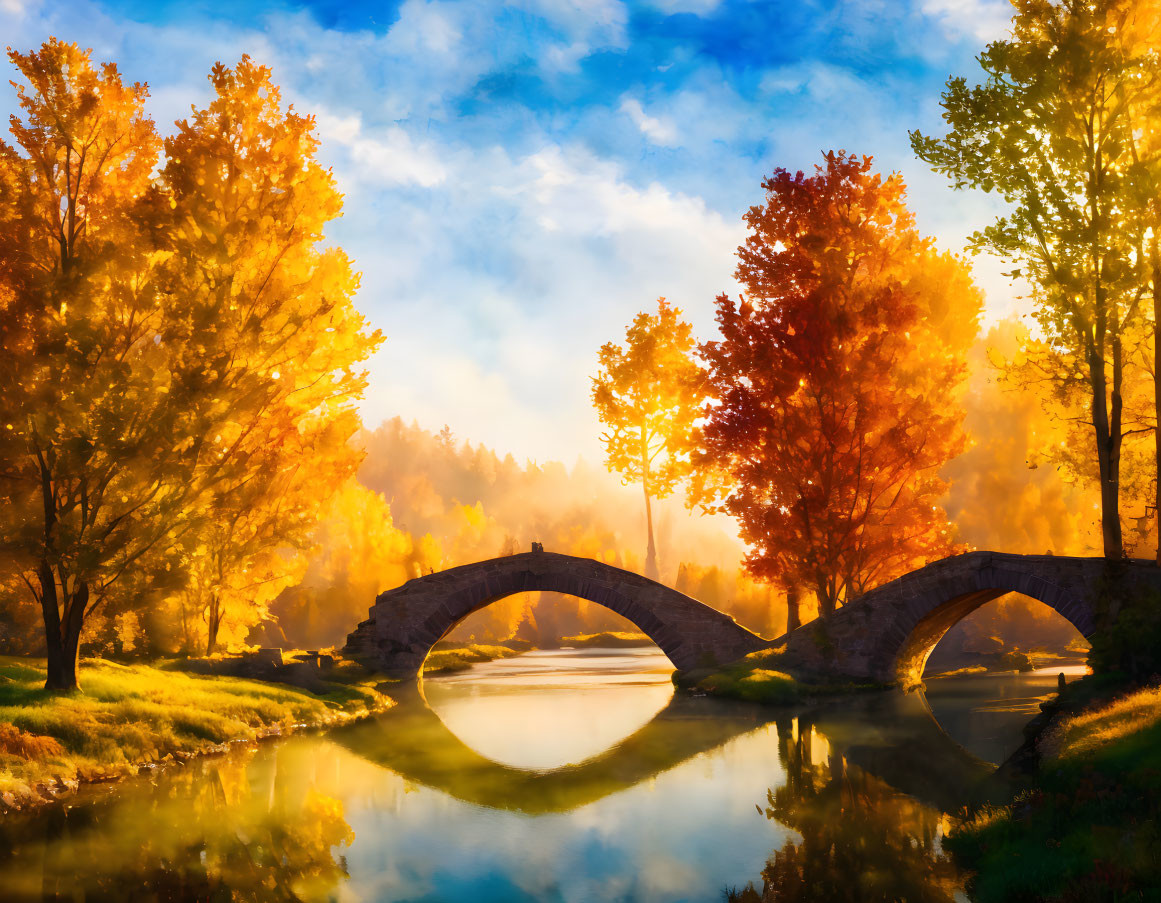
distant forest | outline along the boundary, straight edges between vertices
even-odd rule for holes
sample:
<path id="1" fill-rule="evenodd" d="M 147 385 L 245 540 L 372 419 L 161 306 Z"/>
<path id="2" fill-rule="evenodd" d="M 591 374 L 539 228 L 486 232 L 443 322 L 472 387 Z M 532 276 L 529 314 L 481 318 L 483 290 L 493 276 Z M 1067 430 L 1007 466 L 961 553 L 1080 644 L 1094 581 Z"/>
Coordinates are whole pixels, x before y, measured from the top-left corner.
<path id="1" fill-rule="evenodd" d="M 221 633 L 226 645 L 253 643 L 315 648 L 341 645 L 379 592 L 431 571 L 529 549 L 534 540 L 547 550 L 596 558 L 634 571 L 642 568 L 644 519 L 636 490 L 620 486 L 603 469 L 579 460 L 574 464 L 523 462 L 456 438 L 448 427 L 437 434 L 395 418 L 355 438 L 367 454 L 357 476 L 336 495 L 315 534 L 295 585 L 228 611 Z M 1064 518 L 1070 490 L 1047 468 L 1042 474 L 1014 474 L 1038 498 L 1039 506 L 1017 518 L 1018 503 L 1001 482 L 958 478 L 974 470 L 970 459 L 1024 452 L 1019 436 L 1039 409 L 999 396 L 996 387 L 980 381 L 981 401 L 993 404 L 989 430 L 955 467 L 949 510 L 975 544 L 1042 552 L 1057 531 L 1084 550 L 1075 520 Z M 741 546 L 728 535 L 729 523 L 688 516 L 679 501 L 670 501 L 657 521 L 662 581 L 729 614 L 761 634 L 777 637 L 785 628 L 785 597 L 741 571 Z M 487 642 L 517 636 L 546 646 L 575 633 L 636 629 L 603 606 L 553 593 L 528 593 L 497 602 L 458 625 L 451 638 Z M 132 657 L 201 652 L 205 623 L 183 610 L 183 596 L 177 595 L 143 611 L 98 612 L 86 626 L 82 653 Z M 998 635 L 1023 648 L 1039 643 L 1062 649 L 1073 637 L 1067 623 L 1056 624 L 1049 610 L 1020 596 L 988 605 L 955 629 L 949 642 L 992 651 L 988 638 Z M 44 641 L 37 611 L 20 602 L 16 588 L 0 597 L 0 652 L 36 652 Z"/>

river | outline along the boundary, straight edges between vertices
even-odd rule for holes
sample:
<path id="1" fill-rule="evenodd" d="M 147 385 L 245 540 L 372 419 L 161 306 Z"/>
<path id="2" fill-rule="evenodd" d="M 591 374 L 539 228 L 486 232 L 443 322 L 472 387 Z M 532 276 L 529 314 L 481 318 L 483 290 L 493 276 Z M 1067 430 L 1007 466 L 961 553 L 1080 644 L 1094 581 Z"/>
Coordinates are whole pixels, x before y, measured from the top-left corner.
<path id="1" fill-rule="evenodd" d="M 237 899 L 515 903 L 522 901 L 624 901 L 667 903 L 720 901 L 731 888 L 737 900 L 756 901 L 764 879 L 781 900 L 852 899 L 964 900 L 961 877 L 941 849 L 941 839 L 990 766 L 1020 744 L 1022 726 L 1056 687 L 1055 674 L 973 676 L 930 681 L 928 695 L 877 694 L 809 708 L 782 710 L 673 694 L 668 661 L 655 649 L 538 651 L 425 682 L 422 692 L 376 719 L 325 734 L 296 736 L 112 787 L 89 788 L 68 805 L 8 820 L 0 829 L 0 900 L 204 900 Z"/>

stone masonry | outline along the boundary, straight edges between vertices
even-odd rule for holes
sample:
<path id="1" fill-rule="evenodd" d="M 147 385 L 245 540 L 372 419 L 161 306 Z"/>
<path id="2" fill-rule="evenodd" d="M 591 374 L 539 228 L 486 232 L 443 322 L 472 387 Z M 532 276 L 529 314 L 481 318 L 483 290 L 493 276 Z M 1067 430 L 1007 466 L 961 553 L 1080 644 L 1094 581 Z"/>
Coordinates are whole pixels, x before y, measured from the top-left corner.
<path id="1" fill-rule="evenodd" d="M 627 618 L 660 647 L 678 669 L 685 670 L 727 663 L 759 649 L 773 648 L 781 654 L 772 666 L 805 680 L 918 685 L 931 650 L 954 624 L 988 601 L 1014 591 L 1044 602 L 1072 623 L 1086 637 L 1116 616 L 1121 600 L 1142 589 L 1161 591 L 1161 569 L 1151 562 L 973 552 L 941 560 L 876 588 L 838 610 L 825 622 L 813 621 L 774 641 L 765 640 L 736 623 L 731 617 L 640 575 L 588 559 L 537 551 L 466 565 L 413 580 L 379 595 L 367 619 L 349 636 L 344 653 L 380 670 L 399 675 L 417 675 L 430 648 L 462 619 L 502 597 L 525 591 L 552 591 L 570 594 L 605 606 Z"/>
<path id="2" fill-rule="evenodd" d="M 926 660 L 936 644 L 955 623 L 988 601 L 1013 591 L 1042 601 L 1072 623 L 1083 636 L 1090 637 L 1100 625 L 1115 617 L 1122 600 L 1141 589 L 1161 590 L 1161 569 L 1151 562 L 1010 554 L 980 551 L 943 559 L 874 589 L 837 611 L 826 623 L 810 622 L 775 642 L 775 648 L 783 650 L 777 667 L 801 678 L 901 684 L 906 687 L 920 685 Z"/>
<path id="3" fill-rule="evenodd" d="M 509 595 L 527 591 L 551 591 L 573 595 L 604 606 L 628 619 L 661 648 L 679 670 L 728 662 L 770 645 L 768 641 L 740 626 L 732 618 L 681 593 L 639 575 L 594 560 L 538 551 L 465 565 L 412 580 L 378 596 L 368 618 L 349 637 L 343 653 L 383 672 L 408 676 L 416 675 L 433 644 L 471 613 Z"/>

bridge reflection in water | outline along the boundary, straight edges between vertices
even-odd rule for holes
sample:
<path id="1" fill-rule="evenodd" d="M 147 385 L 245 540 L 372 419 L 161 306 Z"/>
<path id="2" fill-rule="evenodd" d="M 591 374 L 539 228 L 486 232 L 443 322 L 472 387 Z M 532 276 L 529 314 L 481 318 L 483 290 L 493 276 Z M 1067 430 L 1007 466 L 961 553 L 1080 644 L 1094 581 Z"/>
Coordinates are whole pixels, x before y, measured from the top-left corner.
<path id="1" fill-rule="evenodd" d="M 810 707 L 775 708 L 701 697 L 676 696 L 650 722 L 608 750 L 579 763 L 551 769 L 522 769 L 491 760 L 467 745 L 447 727 L 416 689 L 401 693 L 397 705 L 379 717 L 332 733 L 331 740 L 407 779 L 476 805 L 534 815 L 569 811 L 630 788 L 774 721 L 780 740 L 807 735 L 820 735 L 830 757 L 840 757 L 904 793 L 948 813 L 978 798 L 995 767 L 972 755 L 940 729 L 921 693 L 881 692 Z"/>
<path id="2" fill-rule="evenodd" d="M 493 903 L 595 899 L 682 903 L 719 899 L 723 887 L 740 886 L 739 901 L 894 900 L 951 901 L 960 888 L 960 876 L 941 850 L 941 838 L 962 805 L 976 794 L 992 767 L 967 753 L 939 729 L 921 695 L 881 693 L 808 707 L 775 709 L 686 696 L 671 699 L 652 719 L 611 747 L 572 765 L 548 769 L 518 768 L 491 760 L 450 731 L 417 691 L 379 719 L 320 735 L 302 735 L 125 784 L 112 793 L 106 788 L 0 829 L 0 900 L 122 899 L 125 887 L 141 888 L 140 899 L 205 900 L 231 893 L 249 898 L 474 901 Z M 488 693 L 478 676 L 456 689 L 469 705 Z M 513 734 L 554 728 L 526 717 L 506 723 Z M 552 681 L 538 678 L 514 695 L 552 694 Z M 665 689 L 664 678 L 652 671 L 637 686 Z M 611 704 L 616 696 L 592 695 L 582 708 Z M 561 694 L 558 727 L 567 720 L 568 695 Z"/>

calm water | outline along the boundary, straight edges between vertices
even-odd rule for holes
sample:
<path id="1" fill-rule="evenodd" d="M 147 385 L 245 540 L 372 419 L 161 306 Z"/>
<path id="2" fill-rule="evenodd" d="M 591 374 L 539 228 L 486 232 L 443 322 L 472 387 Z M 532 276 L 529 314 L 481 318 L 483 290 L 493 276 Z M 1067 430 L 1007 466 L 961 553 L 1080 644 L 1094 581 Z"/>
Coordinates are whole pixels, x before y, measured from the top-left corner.
<path id="1" fill-rule="evenodd" d="M 989 769 L 982 759 L 1000 759 L 1019 744 L 1021 727 L 1055 686 L 1055 674 L 932 681 L 932 708 L 950 729 L 940 730 L 922 696 L 883 694 L 810 710 L 783 711 L 673 695 L 668 662 L 654 649 L 535 652 L 425 683 L 423 693 L 374 721 L 325 735 L 298 737 L 189 766 L 177 772 L 89 792 L 73 805 L 4 825 L 0 834 L 0 900 L 156 900 L 279 899 L 362 901 L 666 901 L 722 901 L 725 888 L 766 887 L 781 900 L 962 900 L 960 877 L 939 846 L 951 818 Z"/>

